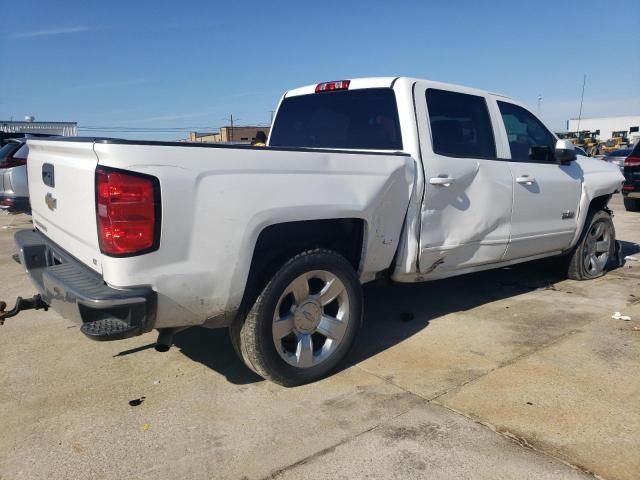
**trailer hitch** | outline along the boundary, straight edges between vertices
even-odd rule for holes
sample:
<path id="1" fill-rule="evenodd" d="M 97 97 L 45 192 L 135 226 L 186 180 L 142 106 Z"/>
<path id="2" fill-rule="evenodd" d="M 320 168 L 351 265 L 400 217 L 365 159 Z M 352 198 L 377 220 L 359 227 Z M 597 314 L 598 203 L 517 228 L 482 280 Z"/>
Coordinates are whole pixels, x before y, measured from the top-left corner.
<path id="1" fill-rule="evenodd" d="M 34 309 L 36 310 L 41 309 L 48 310 L 49 306 L 41 297 L 38 293 L 31 298 L 25 299 L 21 297 L 17 297 L 15 305 L 11 310 L 5 311 L 7 304 L 0 300 L 0 325 L 4 324 L 5 319 L 12 317 L 18 314 L 20 311 Z"/>

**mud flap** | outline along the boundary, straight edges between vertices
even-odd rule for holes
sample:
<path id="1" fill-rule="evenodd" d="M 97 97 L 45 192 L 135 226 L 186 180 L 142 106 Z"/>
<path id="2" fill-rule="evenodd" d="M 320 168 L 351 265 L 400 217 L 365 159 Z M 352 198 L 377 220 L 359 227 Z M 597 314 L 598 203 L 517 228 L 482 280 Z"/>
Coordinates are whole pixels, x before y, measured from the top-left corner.
<path id="1" fill-rule="evenodd" d="M 615 267 L 618 268 L 623 266 L 624 264 L 624 258 L 622 253 L 622 249 L 621 242 L 617 240 L 615 242 L 615 250 L 614 254 L 615 260 Z"/>

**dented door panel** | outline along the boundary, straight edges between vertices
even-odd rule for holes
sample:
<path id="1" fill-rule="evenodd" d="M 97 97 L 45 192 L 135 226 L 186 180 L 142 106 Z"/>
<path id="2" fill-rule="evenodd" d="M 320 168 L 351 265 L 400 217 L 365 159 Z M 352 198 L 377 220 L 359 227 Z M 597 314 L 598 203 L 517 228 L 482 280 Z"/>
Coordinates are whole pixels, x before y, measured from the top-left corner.
<path id="1" fill-rule="evenodd" d="M 458 159 L 433 158 L 429 161 L 427 178 L 445 174 L 452 175 L 457 181 L 445 188 L 428 184 L 426 190 L 422 213 L 422 224 L 420 258 L 420 272 L 425 273 L 448 271 L 499 261 L 504 253 L 509 239 L 512 195 L 512 178 L 507 164 L 501 161 Z"/>
<path id="2" fill-rule="evenodd" d="M 439 276 L 476 266 L 500 261 L 509 242 L 513 188 L 513 179 L 506 161 L 494 159 L 444 156 L 434 152 L 425 92 L 428 84 L 418 82 L 414 97 L 425 176 L 425 189 L 421 212 L 419 263 L 420 279 L 427 279 L 431 276 Z M 495 113 L 487 102 L 488 111 L 494 131 Z M 478 92 L 460 87 L 460 93 L 479 96 Z M 496 152 L 501 153 L 500 146 L 496 146 Z"/>

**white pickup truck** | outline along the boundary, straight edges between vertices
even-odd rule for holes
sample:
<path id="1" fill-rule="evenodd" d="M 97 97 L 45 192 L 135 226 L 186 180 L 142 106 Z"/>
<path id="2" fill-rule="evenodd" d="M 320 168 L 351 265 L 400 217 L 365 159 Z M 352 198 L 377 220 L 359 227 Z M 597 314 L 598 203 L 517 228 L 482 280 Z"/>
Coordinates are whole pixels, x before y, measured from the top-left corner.
<path id="1" fill-rule="evenodd" d="M 614 255 L 615 233 L 607 203 L 624 181 L 618 167 L 575 154 L 572 143 L 558 139 L 529 110 L 509 97 L 455 85 L 402 77 L 356 79 L 322 83 L 288 91 L 281 99 L 266 148 L 94 138 L 29 140 L 28 174 L 34 228 L 16 233 L 20 261 L 40 292 L 33 299 L 20 301 L 11 314 L 25 308 L 49 307 L 81 324 L 81 332 L 96 340 L 115 340 L 159 329 L 158 346 L 168 348 L 174 331 L 190 326 L 229 327 L 233 344 L 247 366 L 262 376 L 284 385 L 297 385 L 327 376 L 344 358 L 353 343 L 363 315 L 361 284 L 384 276 L 401 283 L 427 281 L 552 256 L 565 260 L 569 278 L 583 280 L 601 276 Z"/>

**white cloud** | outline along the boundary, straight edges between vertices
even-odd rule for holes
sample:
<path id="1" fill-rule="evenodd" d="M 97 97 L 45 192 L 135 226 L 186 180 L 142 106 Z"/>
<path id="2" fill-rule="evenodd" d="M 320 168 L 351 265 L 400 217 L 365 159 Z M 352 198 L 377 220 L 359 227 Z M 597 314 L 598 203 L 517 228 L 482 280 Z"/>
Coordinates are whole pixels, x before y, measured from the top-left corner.
<path id="1" fill-rule="evenodd" d="M 83 25 L 79 25 L 81 26 L 63 27 L 46 29 L 33 31 L 16 33 L 11 35 L 11 38 L 17 39 L 24 38 L 29 38 L 46 36 L 50 36 L 75 33 L 87 31 L 91 30 L 93 28 Z"/>

